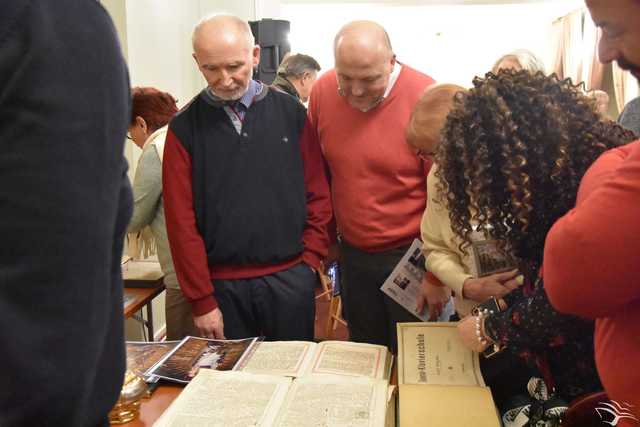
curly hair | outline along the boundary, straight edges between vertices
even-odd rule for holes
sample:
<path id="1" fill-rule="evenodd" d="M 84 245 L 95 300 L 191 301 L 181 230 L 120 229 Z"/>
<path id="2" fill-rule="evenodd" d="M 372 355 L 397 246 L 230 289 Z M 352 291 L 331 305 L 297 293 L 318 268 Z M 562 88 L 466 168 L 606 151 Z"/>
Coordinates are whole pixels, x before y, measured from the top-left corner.
<path id="1" fill-rule="evenodd" d="M 472 90 L 456 95 L 453 108 L 443 129 L 442 142 L 436 152 L 435 159 L 439 167 L 437 171 L 439 198 L 448 208 L 453 232 L 461 238 L 461 251 L 469 246 L 474 228 L 495 239 L 519 260 L 541 264 L 545 237 L 552 224 L 574 206 L 580 181 L 587 169 L 604 151 L 634 140 L 634 134 L 611 121 L 603 121 L 596 111 L 594 100 L 586 96 L 569 79 L 560 81 L 556 76 L 508 69 L 474 78 Z"/>

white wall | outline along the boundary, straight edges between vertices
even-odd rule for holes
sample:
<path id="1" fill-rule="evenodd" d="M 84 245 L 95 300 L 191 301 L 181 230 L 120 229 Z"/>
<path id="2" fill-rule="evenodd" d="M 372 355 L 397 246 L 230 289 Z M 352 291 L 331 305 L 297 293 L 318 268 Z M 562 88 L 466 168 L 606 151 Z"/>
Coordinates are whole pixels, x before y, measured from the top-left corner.
<path id="1" fill-rule="evenodd" d="M 340 27 L 351 20 L 368 19 L 378 22 L 387 29 L 399 60 L 432 76 L 438 81 L 456 83 L 468 87 L 473 77 L 489 70 L 498 57 L 515 49 L 526 48 L 537 54 L 550 66 L 550 31 L 552 21 L 583 4 L 581 0 L 558 0 L 553 2 L 532 4 L 468 5 L 438 6 L 398 4 L 394 2 L 372 4 L 334 3 L 284 0 L 282 6 L 282 17 L 291 21 L 291 35 L 292 50 L 314 56 L 325 71 L 333 66 L 332 40 Z"/>

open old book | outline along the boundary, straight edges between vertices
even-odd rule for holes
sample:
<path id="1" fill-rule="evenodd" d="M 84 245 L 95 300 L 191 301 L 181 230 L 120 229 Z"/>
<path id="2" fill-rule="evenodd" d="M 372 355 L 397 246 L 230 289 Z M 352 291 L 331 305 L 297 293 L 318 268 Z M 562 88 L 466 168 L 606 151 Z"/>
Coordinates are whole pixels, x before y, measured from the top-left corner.
<path id="1" fill-rule="evenodd" d="M 234 371 L 223 372 L 206 369 L 201 370 L 154 425 L 161 427 L 178 426 L 250 426 L 315 426 L 320 425 L 343 426 L 382 427 L 395 424 L 394 404 L 395 400 L 394 387 L 389 387 L 388 382 L 392 360 L 390 353 L 382 346 L 345 342 L 329 341 L 321 343 L 295 342 L 257 342 L 247 357 L 240 362 Z"/>
<path id="2" fill-rule="evenodd" d="M 318 344 L 313 342 L 303 341 L 281 341 L 271 342 L 263 341 L 256 344 L 250 355 L 239 363 L 237 370 L 253 373 L 299 377 L 317 374 L 328 374 L 389 380 L 392 363 L 392 356 L 385 346 L 339 341 L 325 341 Z"/>
<path id="3" fill-rule="evenodd" d="M 400 423 L 404 427 L 418 426 L 477 427 L 500 427 L 500 422 L 490 390 L 486 387 L 480 370 L 478 354 L 465 347 L 458 334 L 457 323 L 451 322 L 418 323 L 401 323 L 397 325 L 398 341 L 398 374 Z"/>
<path id="4" fill-rule="evenodd" d="M 159 427 L 192 426 L 287 426 L 296 427 L 324 425 L 329 426 L 353 426 L 372 427 L 385 425 L 388 383 L 383 380 L 373 380 L 369 378 L 354 378 L 326 375 L 320 375 L 294 379 L 281 376 L 254 374 L 234 371 L 228 372 L 202 370 L 153 426 Z"/>
<path id="5" fill-rule="evenodd" d="M 150 366 L 150 358 L 146 358 L 146 363 L 136 371 L 145 378 L 160 378 L 181 383 L 188 383 L 202 369 L 245 371 L 252 373 L 299 377 L 314 374 L 328 374 L 389 380 L 393 358 L 385 346 L 337 341 L 326 341 L 319 344 L 306 341 L 285 341 L 267 342 L 257 338 L 251 338 L 239 340 L 215 340 L 188 336 L 178 343 L 167 344 L 153 343 L 128 343 L 127 351 L 134 356 L 136 350 L 145 354 L 152 352 L 156 355 L 155 362 Z"/>

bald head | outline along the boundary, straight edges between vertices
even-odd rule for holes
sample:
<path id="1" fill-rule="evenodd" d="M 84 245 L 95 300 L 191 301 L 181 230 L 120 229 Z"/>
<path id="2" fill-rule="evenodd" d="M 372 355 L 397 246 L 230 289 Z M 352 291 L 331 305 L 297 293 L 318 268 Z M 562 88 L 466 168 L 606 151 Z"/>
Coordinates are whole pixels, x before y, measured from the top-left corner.
<path id="1" fill-rule="evenodd" d="M 235 16 L 229 15 L 214 15 L 203 18 L 194 28 L 192 36 L 192 43 L 194 51 L 200 48 L 206 47 L 210 42 L 217 41 L 230 43 L 244 43 L 249 49 L 253 48 L 255 42 L 249 24 L 245 21 Z"/>
<path id="2" fill-rule="evenodd" d="M 363 21 L 354 21 L 347 24 L 340 29 L 334 40 L 334 54 L 337 58 L 338 55 L 344 56 L 351 55 L 356 52 L 364 52 L 368 54 L 379 54 L 391 56 L 393 53 L 390 40 L 388 34 L 384 28 L 375 22 L 361 20 Z"/>
<path id="3" fill-rule="evenodd" d="M 372 21 L 354 21 L 344 26 L 337 34 L 334 41 L 334 51 L 336 75 L 338 80 L 339 92 L 352 107 L 364 112 L 376 107 L 382 100 L 395 64 L 395 58 L 388 35 L 382 26 Z"/>
<path id="4" fill-rule="evenodd" d="M 253 68 L 258 64 L 260 55 L 260 48 L 254 44 L 254 40 L 249 24 L 236 16 L 218 15 L 204 18 L 195 26 L 192 37 L 193 49 L 193 56 L 201 72 L 214 94 L 224 100 L 237 100 L 245 93 L 251 80 Z"/>

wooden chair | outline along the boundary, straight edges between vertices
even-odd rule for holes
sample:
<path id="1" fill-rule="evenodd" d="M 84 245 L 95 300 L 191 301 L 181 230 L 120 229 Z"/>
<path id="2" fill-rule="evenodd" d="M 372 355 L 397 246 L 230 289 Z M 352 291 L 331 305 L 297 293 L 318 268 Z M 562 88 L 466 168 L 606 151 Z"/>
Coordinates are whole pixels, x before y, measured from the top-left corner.
<path id="1" fill-rule="evenodd" d="M 338 324 L 341 324 L 346 327 L 347 325 L 346 321 L 342 318 L 341 313 L 342 308 L 340 295 L 336 295 L 331 297 L 329 309 L 329 315 L 327 320 L 326 331 L 326 335 L 327 339 L 332 339 L 333 333 L 337 328 Z"/>
<path id="2" fill-rule="evenodd" d="M 331 301 L 332 286 L 331 279 L 327 276 L 324 264 L 321 263 L 318 273 L 320 281 L 322 288 L 322 292 L 316 295 L 316 300 L 325 296 L 327 301 Z"/>
<path id="3" fill-rule="evenodd" d="M 340 288 L 338 283 L 333 283 L 327 275 L 326 277 L 328 281 L 329 288 L 331 291 L 329 295 L 329 308 L 326 327 L 325 335 L 327 339 L 331 339 L 335 330 L 337 329 L 339 323 L 344 326 L 348 326 L 346 322 L 341 316 L 342 308 L 340 293 Z"/>

